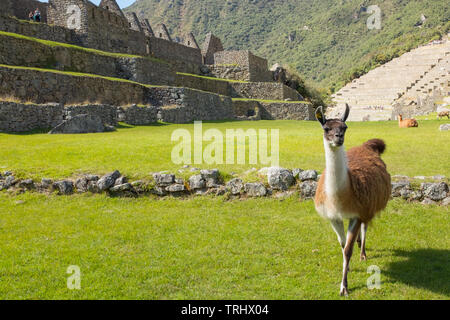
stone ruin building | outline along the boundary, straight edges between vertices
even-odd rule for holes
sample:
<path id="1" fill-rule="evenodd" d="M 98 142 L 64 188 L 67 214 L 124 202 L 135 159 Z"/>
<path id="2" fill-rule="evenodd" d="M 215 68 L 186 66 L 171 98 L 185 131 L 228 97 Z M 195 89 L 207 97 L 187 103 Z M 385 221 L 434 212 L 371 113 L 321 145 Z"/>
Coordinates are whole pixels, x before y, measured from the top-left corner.
<path id="1" fill-rule="evenodd" d="M 143 125 L 158 121 L 174 123 L 187 123 L 195 120 L 278 119 L 313 120 L 314 114 L 311 104 L 304 101 L 297 91 L 273 79 L 273 73 L 268 70 L 267 60 L 257 56 L 248 50 L 236 51 L 225 50 L 220 39 L 209 33 L 203 45 L 199 45 L 193 34 L 189 33 L 177 42 L 173 40 L 165 24 L 154 25 L 133 13 L 124 13 L 114 0 L 102 0 L 98 6 L 87 0 L 51 0 L 47 3 L 31 0 L 1 0 L 0 20 L 0 132 L 15 132 L 51 128 L 79 114 L 91 114 L 100 117 L 105 124 L 116 125 L 119 120 L 134 125 Z M 28 12 L 41 9 L 42 23 L 28 22 Z"/>

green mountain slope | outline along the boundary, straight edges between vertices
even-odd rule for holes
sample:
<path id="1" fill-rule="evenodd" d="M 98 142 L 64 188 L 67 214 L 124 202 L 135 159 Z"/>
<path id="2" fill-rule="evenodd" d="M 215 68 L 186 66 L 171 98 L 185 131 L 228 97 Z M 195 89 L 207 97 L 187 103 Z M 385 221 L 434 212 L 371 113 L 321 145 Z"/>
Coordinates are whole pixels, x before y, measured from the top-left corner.
<path id="1" fill-rule="evenodd" d="M 418 45 L 447 34 L 449 30 L 450 9 L 447 0 L 383 0 L 375 1 L 353 0 L 139 0 L 125 11 L 134 11 L 150 20 L 152 25 L 163 21 L 173 36 L 180 36 L 192 30 L 201 44 L 206 33 L 211 31 L 222 39 L 225 49 L 250 49 L 256 54 L 268 58 L 270 63 L 280 63 L 290 65 L 306 78 L 325 88 L 330 88 L 332 92 L 354 77 L 409 50 Z M 369 15 L 364 9 L 376 3 L 380 7 L 382 14 L 382 30 L 369 30 L 366 23 Z M 422 14 L 427 18 L 421 27 L 415 26 L 421 19 Z"/>

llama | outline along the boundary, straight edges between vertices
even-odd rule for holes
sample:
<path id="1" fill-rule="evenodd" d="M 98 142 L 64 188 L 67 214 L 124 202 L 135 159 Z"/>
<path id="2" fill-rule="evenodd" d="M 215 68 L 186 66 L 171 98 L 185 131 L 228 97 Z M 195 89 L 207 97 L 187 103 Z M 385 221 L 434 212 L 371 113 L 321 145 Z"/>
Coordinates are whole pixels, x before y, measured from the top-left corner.
<path id="1" fill-rule="evenodd" d="M 385 144 L 382 140 L 376 139 L 369 140 L 362 145 L 351 149 L 346 153 L 344 147 L 344 138 L 347 127 L 345 123 L 348 117 L 350 110 L 347 104 L 345 112 L 341 119 L 326 119 L 321 106 L 316 111 L 316 118 L 321 124 L 324 131 L 324 143 L 326 162 L 326 168 L 319 181 L 315 198 L 316 211 L 323 217 L 329 219 L 333 228 L 336 233 L 343 252 L 343 275 L 340 290 L 340 295 L 348 295 L 347 275 L 349 270 L 349 262 L 352 255 L 355 240 L 360 237 L 361 246 L 360 261 L 367 259 L 365 249 L 368 223 L 374 218 L 376 214 L 383 210 L 386 206 L 391 194 L 391 178 L 380 155 L 385 151 Z M 345 234 L 343 219 L 350 219 L 347 236 Z"/>
<path id="2" fill-rule="evenodd" d="M 440 112 L 439 112 L 437 117 L 440 121 L 441 118 L 448 117 L 446 118 L 450 119 L 450 112 L 448 111 L 442 111 Z"/>
<path id="3" fill-rule="evenodd" d="M 402 115 L 398 115 L 398 118 L 399 128 L 405 128 L 414 127 L 418 127 L 418 123 L 416 119 L 407 119 L 403 120 L 402 117 Z"/>

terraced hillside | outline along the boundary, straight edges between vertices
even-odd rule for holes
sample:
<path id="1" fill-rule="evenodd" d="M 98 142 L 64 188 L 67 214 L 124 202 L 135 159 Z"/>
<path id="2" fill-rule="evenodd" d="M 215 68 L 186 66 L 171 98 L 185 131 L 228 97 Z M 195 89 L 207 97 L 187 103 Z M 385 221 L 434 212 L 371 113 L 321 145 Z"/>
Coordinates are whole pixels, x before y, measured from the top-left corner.
<path id="1" fill-rule="evenodd" d="M 332 90 L 339 89 L 347 82 L 377 66 L 418 46 L 446 34 L 450 26 L 449 19 L 448 0 L 381 0 L 376 2 L 365 0 L 226 0 L 191 0 L 177 1 L 139 0 L 125 11 L 133 11 L 149 19 L 151 25 L 164 22 L 174 36 L 182 38 L 187 32 L 193 31 L 198 40 L 202 40 L 209 31 L 222 38 L 226 49 L 248 48 L 257 54 L 268 58 L 270 63 L 290 64 L 307 79 Z M 380 7 L 382 15 L 382 30 L 368 30 L 367 25 L 368 14 L 366 9 L 375 3 Z M 427 19 L 421 22 L 422 14 Z"/>
<path id="2" fill-rule="evenodd" d="M 369 120 L 388 120 L 394 118 L 400 107 L 402 113 L 410 115 L 434 111 L 434 101 L 448 95 L 450 78 L 450 70 L 449 66 L 450 56 L 450 41 L 436 41 L 436 42 L 413 50 L 373 70 L 348 84 L 332 96 L 335 103 L 340 104 L 348 103 L 352 109 L 349 119 L 354 121 Z M 428 106 L 423 103 L 429 100 Z"/>

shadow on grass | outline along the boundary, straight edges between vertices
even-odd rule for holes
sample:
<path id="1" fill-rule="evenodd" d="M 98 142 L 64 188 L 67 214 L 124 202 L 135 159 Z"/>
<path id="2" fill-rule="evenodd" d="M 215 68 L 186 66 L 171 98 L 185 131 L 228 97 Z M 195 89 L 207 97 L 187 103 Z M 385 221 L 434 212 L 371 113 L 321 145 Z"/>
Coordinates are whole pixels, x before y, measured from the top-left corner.
<path id="1" fill-rule="evenodd" d="M 386 273 L 392 280 L 399 281 L 409 286 L 430 290 L 436 293 L 450 296 L 450 250 L 440 249 L 420 249 L 412 251 L 396 250 L 394 255 L 405 259 L 391 263 L 388 267 Z"/>

